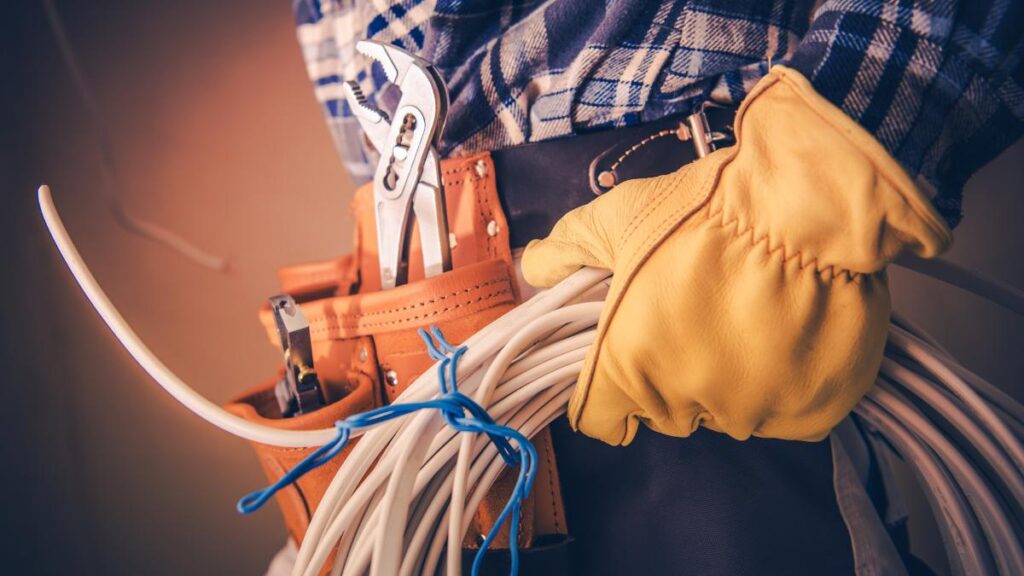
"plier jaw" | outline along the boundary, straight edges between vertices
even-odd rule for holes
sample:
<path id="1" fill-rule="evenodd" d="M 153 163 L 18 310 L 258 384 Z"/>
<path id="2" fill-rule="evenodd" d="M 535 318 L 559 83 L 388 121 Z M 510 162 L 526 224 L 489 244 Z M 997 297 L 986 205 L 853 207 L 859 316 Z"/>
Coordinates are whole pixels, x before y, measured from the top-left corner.
<path id="1" fill-rule="evenodd" d="M 388 79 L 402 91 L 393 115 L 370 106 L 356 83 L 351 81 L 345 83 L 346 100 L 380 158 L 374 174 L 373 189 L 382 289 L 388 289 L 407 281 L 408 244 L 412 226 L 410 215 L 414 216 L 418 225 L 425 276 L 430 277 L 451 269 L 449 236 L 437 146 L 443 128 L 448 106 L 448 94 L 441 77 L 430 63 L 395 46 L 371 41 L 360 41 L 355 45 L 358 51 L 379 63 Z"/>

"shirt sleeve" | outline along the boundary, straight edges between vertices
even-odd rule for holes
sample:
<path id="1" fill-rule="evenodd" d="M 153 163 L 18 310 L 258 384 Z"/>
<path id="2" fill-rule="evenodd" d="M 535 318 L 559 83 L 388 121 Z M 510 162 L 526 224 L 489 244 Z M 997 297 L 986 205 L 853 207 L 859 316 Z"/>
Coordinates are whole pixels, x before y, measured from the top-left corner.
<path id="1" fill-rule="evenodd" d="M 966 179 L 1015 141 L 1024 131 L 1024 0 L 944 0 L 929 1 L 883 0 L 825 0 L 815 13 L 809 31 L 801 41 L 789 65 L 808 77 L 817 90 L 877 137 L 914 178 L 921 178 L 937 190 L 933 202 L 952 227 L 961 219 L 961 192 Z"/>

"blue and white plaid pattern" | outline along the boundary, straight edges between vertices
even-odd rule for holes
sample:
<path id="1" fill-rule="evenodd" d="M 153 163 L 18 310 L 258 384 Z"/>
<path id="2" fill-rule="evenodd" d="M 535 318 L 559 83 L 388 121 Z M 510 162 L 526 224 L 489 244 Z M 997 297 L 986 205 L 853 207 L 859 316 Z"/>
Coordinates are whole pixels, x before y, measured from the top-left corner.
<path id="1" fill-rule="evenodd" d="M 811 78 L 817 90 L 841 108 L 874 135 L 912 175 L 920 176 L 938 190 L 932 201 L 952 226 L 960 220 L 962 186 L 972 174 L 1020 137 L 1024 129 L 1024 5 L 1020 0 L 992 0 L 871 2 L 850 0 L 824 2 L 790 64 Z"/>
<path id="2" fill-rule="evenodd" d="M 691 110 L 702 101 L 737 104 L 767 70 L 768 62 L 789 64 L 807 75 L 818 90 L 874 134 L 911 173 L 936 187 L 935 203 L 952 225 L 960 218 L 960 191 L 967 177 L 1024 133 L 1024 40 L 1024 0 L 824 0 L 816 9 L 814 0 L 656 0 L 647 2 L 571 0 L 293 0 L 299 37 L 307 67 L 346 165 L 358 180 L 370 177 L 372 158 L 339 90 L 342 79 L 356 79 L 373 102 L 388 108 L 394 98 L 382 74 L 354 52 L 354 42 L 366 38 L 395 43 L 432 61 L 446 79 L 452 102 L 440 152 L 446 155 L 501 148 L 649 121 Z"/>

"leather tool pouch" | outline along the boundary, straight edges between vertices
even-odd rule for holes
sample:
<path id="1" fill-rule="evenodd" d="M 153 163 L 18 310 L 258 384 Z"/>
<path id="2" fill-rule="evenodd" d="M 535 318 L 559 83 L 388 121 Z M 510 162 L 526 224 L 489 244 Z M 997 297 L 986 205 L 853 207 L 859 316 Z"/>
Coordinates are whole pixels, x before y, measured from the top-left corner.
<path id="1" fill-rule="evenodd" d="M 451 342 L 461 342 L 519 303 L 508 237 L 508 227 L 495 189 L 494 170 L 488 154 L 442 161 L 450 229 L 455 237 L 452 246 L 453 271 L 424 279 L 416 229 L 411 233 L 409 283 L 381 292 L 371 188 L 367 185 L 358 190 L 353 205 L 356 223 L 355 253 L 334 260 L 285 268 L 279 272 L 281 288 L 299 303 L 310 324 L 314 361 L 328 405 L 314 412 L 282 419 L 273 391 L 275 378 L 247 392 L 226 408 L 252 421 L 284 429 L 330 428 L 336 420 L 391 402 L 418 376 L 433 364 L 417 331 L 433 325 L 439 327 Z M 523 506 L 519 546 L 529 548 L 536 542 L 545 550 L 568 539 L 550 433 L 545 429 L 533 439 L 541 460 L 532 496 Z M 280 491 L 276 497 L 291 536 L 300 543 L 313 513 L 351 446 L 335 459 L 301 478 L 295 485 Z M 506 503 L 516 478 L 516 470 L 506 470 L 480 507 L 463 547 L 475 549 Z M 288 449 L 256 444 L 254 448 L 270 481 L 274 482 L 314 449 Z M 260 315 L 273 344 L 279 345 L 274 320 L 266 308 Z M 494 543 L 497 549 L 508 547 L 507 525 Z M 529 564 L 529 550 L 524 550 L 524 567 Z"/>

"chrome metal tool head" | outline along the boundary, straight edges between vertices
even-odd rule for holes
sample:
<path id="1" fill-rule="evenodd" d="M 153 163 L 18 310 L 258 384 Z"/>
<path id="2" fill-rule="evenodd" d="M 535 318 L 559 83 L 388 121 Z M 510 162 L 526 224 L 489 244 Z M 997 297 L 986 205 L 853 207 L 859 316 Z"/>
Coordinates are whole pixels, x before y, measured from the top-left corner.
<path id="1" fill-rule="evenodd" d="M 405 282 L 407 275 L 408 240 L 411 228 L 410 213 L 415 215 L 421 242 L 425 275 L 432 276 L 451 269 L 449 239 L 439 161 L 436 146 L 442 132 L 448 105 L 448 95 L 442 79 L 430 63 L 397 47 L 372 41 L 360 41 L 355 45 L 358 51 L 379 63 L 388 79 L 400 89 L 401 97 L 393 113 L 389 114 L 369 105 L 356 82 L 345 82 L 346 100 L 380 158 L 373 179 L 374 200 L 382 287 L 387 289 Z"/>
<path id="2" fill-rule="evenodd" d="M 284 356 L 285 376 L 274 388 L 281 412 L 284 417 L 311 412 L 321 408 L 325 403 L 323 392 L 314 364 L 309 324 L 301 309 L 292 297 L 286 294 L 281 294 L 269 298 L 270 309 L 274 316 Z"/>

